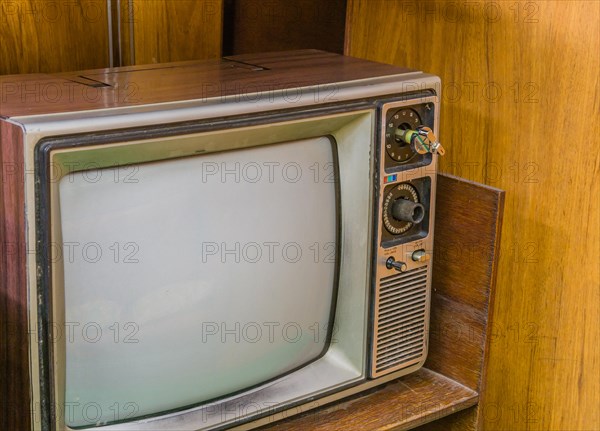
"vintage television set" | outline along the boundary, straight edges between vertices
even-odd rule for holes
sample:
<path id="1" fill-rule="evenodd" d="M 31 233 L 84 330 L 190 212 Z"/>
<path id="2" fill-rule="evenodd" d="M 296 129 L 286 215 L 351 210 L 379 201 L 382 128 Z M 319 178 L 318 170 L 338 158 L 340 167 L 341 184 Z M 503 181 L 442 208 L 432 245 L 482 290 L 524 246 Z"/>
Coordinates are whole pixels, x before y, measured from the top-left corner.
<path id="1" fill-rule="evenodd" d="M 355 394 L 419 369 L 427 356 L 437 157 L 444 152 L 437 139 L 440 107 L 440 80 L 430 74 L 313 50 L 230 57 L 218 60 L 97 70 L 63 74 L 2 77 L 1 131 L 2 135 L 4 244 L 6 289 L 24 308 L 29 327 L 28 364 L 5 364 L 6 372 L 26 371 L 31 408 L 18 413 L 31 415 L 32 430 L 181 430 L 250 429 Z"/>

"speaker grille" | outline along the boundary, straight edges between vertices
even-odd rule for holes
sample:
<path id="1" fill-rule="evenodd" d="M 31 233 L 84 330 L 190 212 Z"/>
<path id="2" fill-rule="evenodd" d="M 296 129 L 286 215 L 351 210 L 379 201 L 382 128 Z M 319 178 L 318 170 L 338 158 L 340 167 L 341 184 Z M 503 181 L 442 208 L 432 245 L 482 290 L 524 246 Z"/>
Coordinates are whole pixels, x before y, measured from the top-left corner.
<path id="1" fill-rule="evenodd" d="M 427 303 L 428 297 L 427 286 L 428 266 L 423 266 L 404 273 L 382 278 L 379 284 L 377 295 L 374 346 L 374 353 L 373 376 L 389 373 L 417 363 L 426 354 L 427 330 Z"/>

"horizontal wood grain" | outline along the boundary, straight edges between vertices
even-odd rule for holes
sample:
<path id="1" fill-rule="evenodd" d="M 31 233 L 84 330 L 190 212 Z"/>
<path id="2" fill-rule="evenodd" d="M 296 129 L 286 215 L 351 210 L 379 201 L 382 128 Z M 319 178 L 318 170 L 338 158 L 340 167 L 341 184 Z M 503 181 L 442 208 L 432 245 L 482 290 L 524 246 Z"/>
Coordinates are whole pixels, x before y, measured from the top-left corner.
<path id="1" fill-rule="evenodd" d="M 361 431 L 406 430 L 452 413 L 476 405 L 478 398 L 477 393 L 435 372 L 423 368 L 418 371 L 370 392 L 312 412 L 262 428 L 261 431 L 304 431 L 308 430 L 321 431 Z"/>
<path id="2" fill-rule="evenodd" d="M 384 76 L 407 72 L 408 69 L 351 58 L 315 50 L 300 50 L 292 52 L 234 56 L 224 59 L 93 70 L 53 75 L 0 76 L 0 116 L 8 117 L 89 110 L 186 100 L 202 99 L 263 92 L 314 85 L 323 85 L 371 77 Z M 255 68 L 246 64 L 261 66 Z"/>
<path id="3" fill-rule="evenodd" d="M 30 425 L 28 323 L 27 316 L 28 299 L 25 268 L 26 260 L 25 231 L 24 180 L 22 134 L 20 128 L 6 123 L 0 122 L 0 213 L 0 397 L 0 430 L 28 430 Z"/>
<path id="4" fill-rule="evenodd" d="M 476 425 L 477 410 L 477 406 L 474 406 L 467 409 L 454 413 L 453 414 L 432 422 L 426 424 L 413 429 L 413 431 L 474 431 L 478 429 Z"/>

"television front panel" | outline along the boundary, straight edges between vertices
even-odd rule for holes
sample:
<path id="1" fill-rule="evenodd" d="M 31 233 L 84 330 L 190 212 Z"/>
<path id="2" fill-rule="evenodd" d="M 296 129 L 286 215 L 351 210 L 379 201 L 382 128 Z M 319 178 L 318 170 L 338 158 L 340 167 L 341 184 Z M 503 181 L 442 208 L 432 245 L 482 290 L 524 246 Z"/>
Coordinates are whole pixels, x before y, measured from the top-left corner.
<path id="1" fill-rule="evenodd" d="M 50 295 L 45 300 L 57 329 L 69 335 L 52 343 L 53 399 L 68 407 L 55 421 L 56 429 L 155 430 L 193 430 L 227 426 L 294 406 L 303 398 L 354 385 L 362 379 L 366 362 L 369 280 L 368 271 L 370 202 L 369 175 L 373 168 L 366 141 L 371 139 L 373 113 L 362 110 L 252 126 L 222 129 L 103 144 L 79 145 L 79 137 L 46 138 L 41 144 L 50 176 L 46 177 L 47 202 L 41 214 L 48 226 L 50 244 L 62 244 L 59 254 L 45 256 L 52 262 L 47 281 Z"/>

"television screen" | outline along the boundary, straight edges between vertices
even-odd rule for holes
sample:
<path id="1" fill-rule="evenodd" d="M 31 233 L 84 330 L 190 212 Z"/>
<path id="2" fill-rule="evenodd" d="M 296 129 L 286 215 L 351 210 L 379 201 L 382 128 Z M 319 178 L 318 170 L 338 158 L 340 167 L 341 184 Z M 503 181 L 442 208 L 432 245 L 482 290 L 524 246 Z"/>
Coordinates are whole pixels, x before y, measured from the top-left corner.
<path id="1" fill-rule="evenodd" d="M 337 164 L 334 138 L 322 137 L 115 168 L 87 169 L 64 176 L 58 185 L 61 240 L 63 245 L 65 325 L 69 332 L 65 345 L 65 406 L 78 406 L 65 411 L 65 424 L 71 427 L 87 427 L 167 412 L 238 393 L 282 376 L 320 357 L 327 349 L 335 304 L 338 234 Z"/>

